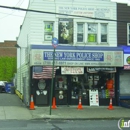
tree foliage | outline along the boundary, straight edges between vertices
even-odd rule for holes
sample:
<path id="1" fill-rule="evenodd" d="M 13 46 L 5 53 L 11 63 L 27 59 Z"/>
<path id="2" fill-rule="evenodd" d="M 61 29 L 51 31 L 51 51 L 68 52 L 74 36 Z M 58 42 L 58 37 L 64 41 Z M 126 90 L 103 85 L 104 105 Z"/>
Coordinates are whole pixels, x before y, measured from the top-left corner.
<path id="1" fill-rule="evenodd" d="M 5 56 L 7 57 L 0 57 L 0 80 L 2 81 L 6 81 L 10 82 L 12 79 L 14 75 L 15 72 L 16 74 L 16 57 L 9 57 Z"/>

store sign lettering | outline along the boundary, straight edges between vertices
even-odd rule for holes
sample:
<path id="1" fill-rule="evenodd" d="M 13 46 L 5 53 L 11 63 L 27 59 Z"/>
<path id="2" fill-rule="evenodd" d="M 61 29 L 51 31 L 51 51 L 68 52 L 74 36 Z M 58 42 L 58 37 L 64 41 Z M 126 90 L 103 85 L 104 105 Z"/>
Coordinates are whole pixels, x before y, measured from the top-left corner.
<path id="1" fill-rule="evenodd" d="M 84 74 L 84 67 L 61 67 L 61 74 Z"/>
<path id="2" fill-rule="evenodd" d="M 106 72 L 116 72 L 116 68 L 114 67 L 104 67 L 106 68 L 102 67 L 87 67 L 87 72 L 88 72 L 92 73 L 101 71 Z"/>
<path id="3" fill-rule="evenodd" d="M 81 7 L 77 6 L 57 6 L 56 8 L 56 12 L 58 13 L 65 14 L 74 15 L 85 16 L 89 17 L 104 18 L 112 18 L 111 12 L 112 13 L 110 8 L 100 7 L 96 7 L 90 6 L 86 7 L 82 6 Z M 56 16 L 59 17 L 59 15 Z"/>
<path id="4" fill-rule="evenodd" d="M 99 66 L 110 67 L 115 67 L 119 66 L 122 67 L 123 65 L 123 52 L 121 51 L 116 51 L 118 52 L 112 51 L 96 51 L 98 50 L 88 51 L 83 50 L 79 51 L 73 50 L 68 51 L 64 50 L 56 50 L 55 55 L 55 66 L 68 66 L 66 67 L 74 66 L 81 67 L 85 66 L 94 67 Z M 32 50 L 31 52 L 30 63 L 31 67 L 33 65 L 53 65 L 53 51 L 51 50 L 40 51 L 38 50 Z M 40 56 L 41 60 L 37 60 L 35 57 L 35 54 L 39 54 L 40 52 Z M 111 53 L 111 60 L 108 60 L 108 55 L 110 55 Z"/>
<path id="5" fill-rule="evenodd" d="M 102 52 L 55 52 L 55 60 L 66 61 L 104 61 L 104 53 Z M 45 61 L 48 60 L 53 60 L 53 52 L 49 51 L 45 51 L 43 55 L 45 56 L 43 56 Z"/>

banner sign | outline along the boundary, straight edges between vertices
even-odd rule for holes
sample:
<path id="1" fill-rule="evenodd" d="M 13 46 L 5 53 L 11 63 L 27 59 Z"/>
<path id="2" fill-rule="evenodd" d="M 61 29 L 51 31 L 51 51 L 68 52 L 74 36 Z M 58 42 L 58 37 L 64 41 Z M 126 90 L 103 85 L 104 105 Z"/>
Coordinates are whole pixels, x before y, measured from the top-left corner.
<path id="1" fill-rule="evenodd" d="M 68 74 L 75 75 L 80 74 L 84 74 L 84 67 L 61 67 L 61 74 Z"/>
<path id="2" fill-rule="evenodd" d="M 66 44 L 72 44 L 73 42 L 73 19 L 60 18 L 59 21 L 59 29 L 58 33 L 59 37 L 59 43 Z"/>
<path id="3" fill-rule="evenodd" d="M 99 51 L 95 50 L 91 51 L 87 51 L 69 50 L 70 51 L 62 50 L 56 50 L 55 55 L 55 66 L 89 66 L 103 66 L 122 67 L 123 65 L 123 51 Z M 46 51 L 36 49 L 35 50 L 31 50 L 31 54 L 30 63 L 31 66 L 40 65 L 46 65 L 44 66 L 52 65 L 53 61 L 53 51 L 51 50 L 44 50 Z"/>
<path id="4" fill-rule="evenodd" d="M 130 54 L 124 54 L 124 69 L 126 70 L 130 70 Z"/>
<path id="5" fill-rule="evenodd" d="M 112 9 L 104 7 L 100 7 L 98 6 L 96 7 L 88 5 L 90 6 L 86 7 L 88 6 L 84 7 L 86 6 L 78 6 L 80 5 L 76 6 L 71 6 L 73 5 L 69 6 L 70 5 L 66 6 L 62 5 L 61 6 L 57 6 L 56 8 L 56 12 L 58 13 L 65 14 L 74 15 L 83 16 L 97 18 L 104 18 L 108 19 L 106 18 L 110 19 L 113 18 L 112 11 Z M 60 16 L 61 18 L 61 15 L 55 15 L 58 17 Z M 69 16 L 67 17 L 71 17 L 73 16 Z"/>
<path id="6" fill-rule="evenodd" d="M 107 67 L 103 68 L 99 67 L 87 67 L 87 72 L 92 73 L 96 73 L 100 71 L 105 72 L 110 72 L 108 73 L 112 72 L 116 72 L 116 68 L 114 67 Z"/>

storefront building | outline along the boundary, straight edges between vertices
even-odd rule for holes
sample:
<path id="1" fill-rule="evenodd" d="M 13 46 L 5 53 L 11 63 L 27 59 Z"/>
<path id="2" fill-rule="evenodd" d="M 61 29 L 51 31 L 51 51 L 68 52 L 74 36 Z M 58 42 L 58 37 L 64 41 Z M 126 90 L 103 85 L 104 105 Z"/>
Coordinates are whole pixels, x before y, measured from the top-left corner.
<path id="1" fill-rule="evenodd" d="M 77 105 L 78 103 L 79 95 L 82 95 L 82 104 L 90 106 L 94 105 L 98 106 L 99 105 L 109 105 L 110 96 L 114 97 L 113 98 L 113 104 L 118 105 L 117 99 L 118 101 L 117 93 L 119 89 L 117 83 L 119 80 L 116 74 L 119 67 L 123 67 L 123 49 L 119 47 L 113 47 L 109 48 L 103 47 L 84 47 L 83 50 L 81 45 L 77 48 L 73 46 L 58 46 L 56 49 L 55 56 L 54 79 L 54 84 L 53 96 L 56 97 L 56 101 L 57 105 Z M 31 83 L 32 81 L 31 92 L 35 98 L 35 105 L 49 105 L 50 92 L 51 88 L 52 67 L 53 55 L 53 47 L 50 45 L 32 45 L 31 50 L 30 65 L 32 70 L 31 77 L 32 75 Z M 113 86 L 109 89 L 106 83 L 109 78 L 113 79 Z"/>
<path id="2" fill-rule="evenodd" d="M 56 98 L 57 105 L 69 105 L 78 104 L 78 98 L 79 94 L 82 95 L 82 103 L 85 105 L 104 105 L 109 104 L 109 99 L 110 95 L 113 96 L 113 102 L 116 106 L 117 102 L 117 93 L 116 93 L 118 85 L 119 77 L 117 78 L 118 67 L 123 67 L 123 52 L 121 47 L 117 47 L 117 23 L 107 19 L 117 20 L 117 16 L 116 3 L 110 1 L 94 0 L 88 1 L 90 0 L 68 0 L 70 1 L 62 0 L 50 0 L 29 0 L 28 11 L 27 12 L 19 33 L 17 44 L 21 47 L 18 51 L 17 70 L 18 70 L 17 77 L 17 89 L 23 96 L 24 103 L 29 106 L 30 98 L 31 94 L 33 94 L 35 103 L 37 105 L 49 105 L 50 92 L 53 55 L 52 39 L 55 37 L 59 40 L 59 44 L 56 49 L 55 60 L 54 87 L 53 94 Z M 109 91 L 106 88 L 105 82 L 112 84 L 111 88 L 108 84 Z M 111 82 L 107 82 L 108 78 L 113 78 Z M 31 12 L 33 9 L 38 11 Z M 93 93 L 95 95 L 93 99 L 92 97 Z M 113 89 L 110 92 L 110 88 Z M 94 91 L 90 90 L 94 89 Z M 97 97 L 101 97 L 98 99 Z"/>
<path id="3" fill-rule="evenodd" d="M 128 46 L 122 46 L 122 47 L 124 51 L 124 66 L 121 68 L 120 69 L 119 84 L 120 88 L 119 86 L 119 105 L 126 106 L 127 108 L 130 103 L 130 47 Z"/>

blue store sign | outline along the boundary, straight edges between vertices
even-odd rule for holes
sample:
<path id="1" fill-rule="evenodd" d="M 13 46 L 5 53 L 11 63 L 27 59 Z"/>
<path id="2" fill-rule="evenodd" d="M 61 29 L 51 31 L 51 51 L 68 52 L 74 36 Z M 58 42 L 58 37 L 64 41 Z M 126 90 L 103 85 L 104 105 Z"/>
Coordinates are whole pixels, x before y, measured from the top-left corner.
<path id="1" fill-rule="evenodd" d="M 67 61 L 104 61 L 104 53 L 102 52 L 55 52 L 55 58 L 56 60 Z M 44 54 L 44 60 L 52 60 L 53 58 L 53 52 L 47 51 L 46 51 L 42 54 Z"/>

